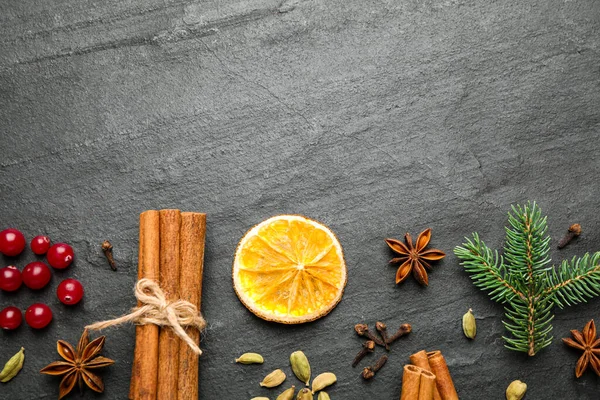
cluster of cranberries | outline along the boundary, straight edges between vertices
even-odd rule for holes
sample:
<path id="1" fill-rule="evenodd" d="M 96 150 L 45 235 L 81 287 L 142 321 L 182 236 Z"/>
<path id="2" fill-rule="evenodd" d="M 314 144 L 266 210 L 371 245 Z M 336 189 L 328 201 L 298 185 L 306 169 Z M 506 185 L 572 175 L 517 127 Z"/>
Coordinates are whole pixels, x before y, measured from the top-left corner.
<path id="1" fill-rule="evenodd" d="M 11 292 L 18 290 L 22 284 L 33 290 L 43 289 L 50 281 L 52 274 L 50 269 L 44 262 L 35 261 L 26 265 L 22 272 L 14 266 L 0 268 L 0 290 Z M 63 269 L 68 267 L 74 259 L 74 253 L 72 247 L 64 243 L 58 243 L 51 245 L 50 239 L 46 236 L 35 236 L 30 243 L 31 250 L 38 255 L 45 255 L 49 265 L 56 269 Z M 6 229 L 0 232 L 0 252 L 6 256 L 13 257 L 18 255 L 24 250 L 26 243 L 24 235 L 16 229 Z M 65 279 L 58 285 L 57 296 L 61 302 L 67 305 L 73 305 L 80 301 L 84 293 L 81 283 L 74 279 Z M 51 310 L 46 304 L 36 303 L 27 308 L 25 315 L 26 322 L 32 327 L 38 329 L 44 328 L 51 322 L 53 315 Z M 11 330 L 19 327 L 22 322 L 22 314 L 19 308 L 13 306 L 9 306 L 0 311 L 0 328 Z"/>

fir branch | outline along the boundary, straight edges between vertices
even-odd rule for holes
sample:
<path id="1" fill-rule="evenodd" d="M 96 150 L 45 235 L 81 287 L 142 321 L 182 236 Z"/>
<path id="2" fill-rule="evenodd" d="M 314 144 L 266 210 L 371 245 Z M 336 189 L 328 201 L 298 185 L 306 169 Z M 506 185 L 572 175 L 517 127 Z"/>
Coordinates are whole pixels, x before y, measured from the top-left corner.
<path id="1" fill-rule="evenodd" d="M 551 312 L 554 303 L 547 301 L 535 301 L 528 299 L 525 301 L 518 299 L 507 307 L 505 307 L 505 316 L 508 321 L 503 321 L 505 328 L 511 333 L 512 337 L 502 336 L 506 343 L 505 347 L 512 350 L 525 352 L 532 357 L 538 351 L 550 344 L 553 338 L 549 335 L 552 329 L 551 322 L 554 317 Z"/>
<path id="2" fill-rule="evenodd" d="M 535 277 L 544 274 L 547 269 L 545 267 L 551 260 L 548 258 L 550 237 L 546 236 L 547 228 L 547 218 L 541 216 L 541 211 L 535 202 L 532 204 L 529 203 L 523 207 L 519 206 L 512 206 L 512 213 L 508 214 L 510 227 L 505 227 L 507 240 L 504 249 L 504 256 L 509 265 L 511 273 L 526 276 L 528 284 L 534 282 Z"/>
<path id="3" fill-rule="evenodd" d="M 552 296 L 552 299 L 557 306 L 562 308 L 580 303 L 585 302 L 589 299 L 600 295 L 600 251 L 591 255 L 587 253 L 581 258 L 574 257 L 571 262 L 564 260 L 559 267 L 549 272 L 546 281 L 548 286 L 543 292 L 539 294 L 539 297 Z"/>
<path id="4" fill-rule="evenodd" d="M 525 298 L 524 294 L 515 287 L 506 273 L 502 256 L 499 256 L 498 251 L 493 251 L 480 240 L 478 233 L 473 233 L 473 240 L 465 238 L 466 242 L 463 247 L 457 246 L 454 251 L 458 258 L 463 260 L 462 264 L 467 271 L 471 274 L 471 278 L 476 286 L 483 290 L 489 291 L 492 300 L 502 302 L 500 303 L 510 302 L 515 296 Z"/>
<path id="5" fill-rule="evenodd" d="M 580 258 L 574 258 L 571 262 L 565 261 L 557 268 L 549 267 L 550 238 L 547 234 L 547 217 L 543 216 L 537 204 L 528 202 L 525 206 L 513 206 L 508 215 L 509 225 L 506 229 L 506 238 L 503 256 L 486 246 L 476 233 L 461 246 L 457 246 L 454 251 L 476 286 L 488 292 L 492 299 L 505 304 L 505 319 L 503 323 L 510 336 L 504 336 L 506 348 L 527 353 L 532 356 L 551 343 L 552 322 L 553 317 L 552 310 L 554 306 L 574 305 L 600 295 L 600 252 Z"/>

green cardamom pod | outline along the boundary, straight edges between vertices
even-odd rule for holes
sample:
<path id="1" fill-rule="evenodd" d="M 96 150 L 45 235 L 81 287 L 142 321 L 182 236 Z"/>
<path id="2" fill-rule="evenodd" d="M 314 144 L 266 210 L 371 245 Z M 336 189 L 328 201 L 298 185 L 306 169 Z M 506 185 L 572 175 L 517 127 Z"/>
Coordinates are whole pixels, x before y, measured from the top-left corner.
<path id="1" fill-rule="evenodd" d="M 313 393 L 309 390 L 310 389 L 304 388 L 298 393 L 297 400 L 313 400 Z"/>
<path id="2" fill-rule="evenodd" d="M 331 400 L 329 395 L 326 392 L 322 391 L 320 393 L 319 391 L 318 399 L 316 400 Z"/>
<path id="3" fill-rule="evenodd" d="M 313 380 L 312 387 L 312 392 L 314 393 L 319 391 L 331 385 L 337 381 L 336 375 L 332 373 L 328 372 L 326 372 L 319 375 Z"/>
<path id="4" fill-rule="evenodd" d="M 295 392 L 295 386 L 293 386 L 291 387 L 280 394 L 276 399 L 277 400 L 293 400 Z"/>
<path id="5" fill-rule="evenodd" d="M 262 364 L 264 361 L 263 357 L 259 354 L 255 353 L 244 353 L 238 358 L 235 359 L 236 363 L 247 364 Z"/>
<path id="6" fill-rule="evenodd" d="M 271 388 L 278 386 L 284 382 L 286 378 L 286 374 L 280 369 L 277 369 L 272 372 L 266 376 L 260 384 L 260 386 L 264 387 Z"/>
<path id="7" fill-rule="evenodd" d="M 0 382 L 5 383 L 9 381 L 17 375 L 22 368 L 24 361 L 24 349 L 22 346 L 19 352 L 18 352 L 8 360 L 3 369 L 0 373 Z"/>
<path id="8" fill-rule="evenodd" d="M 519 380 L 514 380 L 516 381 L 511 382 L 506 391 L 506 400 L 521 400 L 525 394 L 527 389 L 527 385 Z"/>
<path id="9" fill-rule="evenodd" d="M 311 373 L 311 368 L 307 358 L 305 354 L 301 351 L 294 351 L 290 356 L 290 363 L 293 371 L 297 378 L 308 386 L 310 381 Z"/>
<path id="10" fill-rule="evenodd" d="M 470 339 L 474 339 L 476 335 L 476 321 L 471 308 L 463 315 L 462 322 L 463 330 L 466 337 Z"/>

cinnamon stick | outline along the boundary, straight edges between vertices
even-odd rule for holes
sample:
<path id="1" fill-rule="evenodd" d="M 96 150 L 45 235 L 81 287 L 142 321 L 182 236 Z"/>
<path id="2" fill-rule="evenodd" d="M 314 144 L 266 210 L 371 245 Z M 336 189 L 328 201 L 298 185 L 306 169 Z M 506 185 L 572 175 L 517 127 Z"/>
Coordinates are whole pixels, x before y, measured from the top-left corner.
<path id="1" fill-rule="evenodd" d="M 448 368 L 445 359 L 440 351 L 433 351 L 427 353 L 429 363 L 432 371 L 436 376 L 436 384 L 442 400 L 457 400 L 459 399 Z"/>
<path id="2" fill-rule="evenodd" d="M 402 388 L 400 400 L 419 400 L 419 393 L 420 387 L 421 373 L 422 369 L 413 365 L 405 365 L 403 374 L 402 383 Z"/>
<path id="3" fill-rule="evenodd" d="M 200 310 L 201 306 L 201 300 L 206 223 L 206 215 L 202 213 L 181 212 L 180 241 L 180 269 L 179 292 L 181 299 L 188 301 L 194 305 Z M 186 345 L 180 343 L 179 354 L 178 377 L 178 400 L 198 399 L 198 373 L 199 357 Z M 200 343 L 200 332 L 195 329 L 186 329 L 187 333 L 196 343 Z"/>
<path id="4" fill-rule="evenodd" d="M 410 360 L 412 364 L 425 370 L 431 372 L 432 370 L 428 360 L 427 352 L 424 350 L 422 350 L 410 356 Z M 433 400 L 441 400 L 441 397 L 436 385 L 434 385 L 433 392 Z"/>
<path id="5" fill-rule="evenodd" d="M 156 400 L 158 360 L 159 327 L 155 325 L 141 325 L 136 327 L 136 340 L 129 398 L 133 400 Z M 155 280 L 159 279 L 159 254 L 160 250 L 159 229 L 159 211 L 149 210 L 140 214 L 139 243 L 138 270 L 138 279 L 146 278 Z"/>
<path id="6" fill-rule="evenodd" d="M 169 301 L 178 299 L 179 273 L 180 227 L 181 219 L 180 210 L 167 209 L 159 211 L 160 219 L 160 267 L 159 284 Z M 157 399 L 164 400 L 175 400 L 177 396 L 179 353 L 179 339 L 171 329 L 160 329 L 158 349 L 158 374 Z"/>
<path id="7" fill-rule="evenodd" d="M 418 400 L 433 400 L 434 396 L 434 390 L 436 387 L 436 376 L 432 373 L 424 369 L 421 369 L 420 382 Z"/>

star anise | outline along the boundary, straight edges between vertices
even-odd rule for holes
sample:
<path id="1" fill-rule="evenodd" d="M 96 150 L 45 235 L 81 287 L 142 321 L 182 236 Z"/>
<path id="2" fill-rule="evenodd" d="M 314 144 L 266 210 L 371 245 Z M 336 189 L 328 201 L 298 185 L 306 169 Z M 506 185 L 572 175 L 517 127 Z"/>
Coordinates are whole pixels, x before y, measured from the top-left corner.
<path id="1" fill-rule="evenodd" d="M 412 271 L 415 279 L 422 285 L 428 285 L 428 277 L 426 269 L 431 269 L 431 265 L 427 261 L 436 261 L 445 257 L 445 253 L 437 249 L 424 250 L 429 243 L 431 236 L 431 229 L 427 229 L 418 235 L 415 245 L 413 246 L 411 235 L 408 233 L 405 234 L 405 244 L 395 239 L 384 239 L 391 249 L 401 256 L 390 260 L 390 263 L 402 262 L 397 271 L 396 276 L 396 284 L 403 282 Z"/>
<path id="2" fill-rule="evenodd" d="M 113 360 L 99 355 L 103 348 L 105 341 L 105 336 L 99 337 L 90 342 L 88 332 L 85 329 L 79 341 L 76 351 L 69 343 L 62 340 L 57 341 L 57 352 L 66 361 L 56 361 L 43 368 L 40 372 L 44 374 L 58 376 L 64 375 L 59 387 L 59 400 L 71 392 L 77 382 L 81 392 L 83 390 L 83 382 L 92 390 L 101 393 L 104 389 L 104 385 L 101 378 L 93 372 L 93 370 L 114 364 Z"/>
<path id="3" fill-rule="evenodd" d="M 576 330 L 571 330 L 572 338 L 564 338 L 562 339 L 565 344 L 571 347 L 575 348 L 584 352 L 577 362 L 575 373 L 577 378 L 581 377 L 584 372 L 590 364 L 596 374 L 600 377 L 600 339 L 597 338 L 596 327 L 592 318 L 585 326 L 581 332 Z"/>

